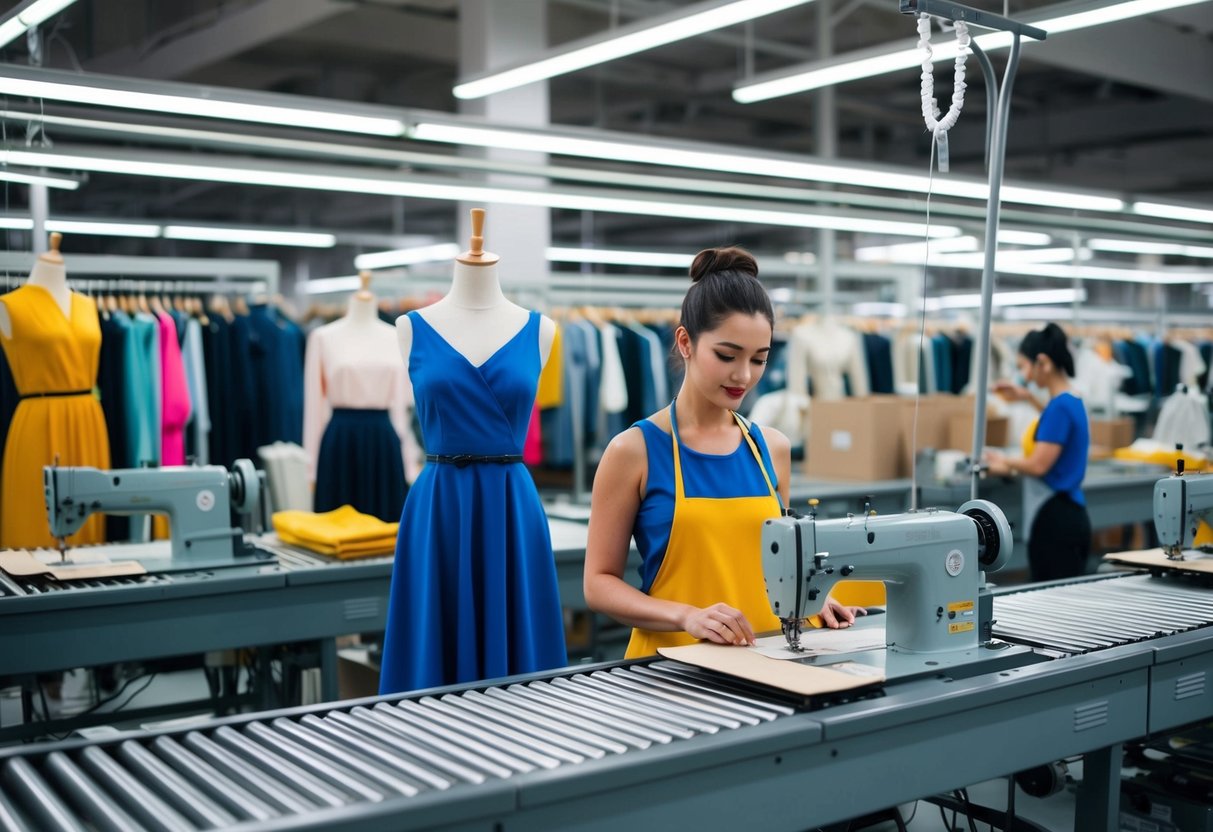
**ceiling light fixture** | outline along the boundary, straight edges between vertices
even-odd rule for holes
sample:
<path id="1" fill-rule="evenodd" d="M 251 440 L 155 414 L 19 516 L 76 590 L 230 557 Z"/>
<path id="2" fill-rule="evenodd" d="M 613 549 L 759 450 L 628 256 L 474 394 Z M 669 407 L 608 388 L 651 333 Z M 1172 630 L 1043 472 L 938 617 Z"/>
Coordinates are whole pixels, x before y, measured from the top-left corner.
<path id="1" fill-rule="evenodd" d="M 1213 210 L 1191 206 L 1162 203 L 1146 202 L 1133 202 L 1131 210 L 1135 213 L 1148 216 L 1192 222 L 1213 224 Z"/>
<path id="2" fill-rule="evenodd" d="M 303 294 L 322 294 L 346 291 L 357 291 L 361 285 L 361 279 L 356 275 L 325 278 L 318 278 L 305 281 L 300 284 L 300 289 Z"/>
<path id="3" fill-rule="evenodd" d="M 1015 306 L 1036 305 L 1050 303 L 1068 303 L 1085 301 L 1087 294 L 1086 289 L 1068 289 L 1036 290 L 1009 292 L 996 292 L 993 296 L 993 305 L 998 306 Z M 950 295 L 927 299 L 927 311 L 934 311 L 946 309 L 957 309 L 980 308 L 982 296 L 978 293 Z"/>
<path id="4" fill-rule="evenodd" d="M 414 176 L 392 178 L 364 175 L 346 168 L 316 168 L 316 172 L 300 171 L 301 166 L 237 160 L 224 164 L 206 164 L 165 153 L 159 161 L 146 152 L 108 151 L 108 155 L 24 150 L 0 151 L 0 161 L 53 168 L 190 180 L 355 193 L 365 193 L 439 200 L 494 203 L 709 221 L 734 222 L 919 237 L 929 233 L 933 237 L 949 237 L 961 233 L 958 227 L 865 217 L 810 212 L 786 207 L 774 209 L 721 200 L 673 202 L 668 195 L 636 193 L 626 197 L 600 192 L 578 192 L 569 190 L 509 188 L 466 184 Z"/>
<path id="5" fill-rule="evenodd" d="M 6 64 L 0 79 L 0 94 L 63 101 L 95 106 L 120 108 L 305 128 L 380 136 L 399 137 L 407 131 L 402 119 L 361 114 L 356 107 L 340 102 L 331 102 L 331 108 L 322 110 L 323 101 L 316 102 L 316 107 L 308 108 L 256 102 L 258 96 L 278 102 L 285 96 L 237 92 L 215 88 L 197 87 L 194 96 L 159 90 L 154 82 L 137 82 L 126 78 L 97 75 L 81 75 L 51 70 L 31 70 Z M 181 85 L 163 85 L 166 90 L 179 90 Z"/>
<path id="6" fill-rule="evenodd" d="M 655 252 L 559 247 L 549 247 L 546 251 L 546 258 L 552 262 L 569 262 L 576 263 L 686 269 L 692 264 L 695 256 L 691 255 Z"/>
<path id="7" fill-rule="evenodd" d="M 450 260 L 459 255 L 461 248 L 457 243 L 445 243 L 433 245 L 363 254 L 354 258 L 355 267 L 359 269 L 380 269 Z"/>
<path id="8" fill-rule="evenodd" d="M 988 198 L 988 183 L 975 178 L 937 177 L 932 181 L 927 175 L 907 173 L 892 169 L 819 162 L 805 162 L 792 157 L 751 155 L 712 149 L 696 149 L 578 137 L 556 134 L 421 121 L 411 129 L 410 136 L 418 140 L 517 150 L 723 172 L 822 182 L 925 194 L 929 187 L 938 195 L 984 200 Z M 1120 211 L 1126 206 L 1121 199 L 1098 194 L 1005 184 L 1002 189 L 1003 201 L 1077 210 Z"/>
<path id="9" fill-rule="evenodd" d="M 76 0 L 27 0 L 8 13 L 0 24 L 0 48 L 6 46 L 30 29 L 35 27 L 72 4 Z"/>
<path id="10" fill-rule="evenodd" d="M 31 185 L 43 185 L 47 187 L 66 190 L 75 190 L 79 188 L 81 183 L 79 179 L 63 176 L 55 176 L 34 172 L 25 172 L 0 168 L 0 181 Z"/>
<path id="11" fill-rule="evenodd" d="M 315 248 L 333 248 L 336 244 L 336 236 L 328 233 L 293 231 L 270 229 L 237 228 L 210 226 L 165 225 L 162 236 L 167 239 L 258 244 Z"/>
<path id="12" fill-rule="evenodd" d="M 920 66 L 922 59 L 919 49 L 882 45 L 873 48 L 801 65 L 751 78 L 735 87 L 732 97 L 740 103 L 752 103 Z M 1146 15 L 1206 1 L 1202 0 L 1135 0 L 1107 5 L 1096 0 L 1082 0 L 1037 10 L 1034 14 L 1023 16 L 1022 22 L 1035 26 L 1053 35 Z M 1011 36 L 1004 32 L 991 32 L 973 38 L 974 42 L 987 52 L 1011 46 Z M 954 41 L 933 47 L 934 62 L 955 60 L 957 47 Z"/>
<path id="13" fill-rule="evenodd" d="M 1096 238 L 1085 241 L 1091 250 L 1123 253 L 1186 257 L 1202 259 L 1213 259 L 1213 247 L 1193 246 L 1175 243 L 1163 243 L 1133 240 Z"/>
<path id="14" fill-rule="evenodd" d="M 161 233 L 161 226 L 154 224 L 94 221 L 58 220 L 48 219 L 45 223 L 46 230 L 70 234 L 146 238 L 158 238 Z"/>
<path id="15" fill-rule="evenodd" d="M 476 75 L 456 85 L 452 93 L 459 99 L 475 99 L 607 62 L 805 4 L 812 0 L 710 0 L 626 25 L 560 46 L 537 59 Z"/>

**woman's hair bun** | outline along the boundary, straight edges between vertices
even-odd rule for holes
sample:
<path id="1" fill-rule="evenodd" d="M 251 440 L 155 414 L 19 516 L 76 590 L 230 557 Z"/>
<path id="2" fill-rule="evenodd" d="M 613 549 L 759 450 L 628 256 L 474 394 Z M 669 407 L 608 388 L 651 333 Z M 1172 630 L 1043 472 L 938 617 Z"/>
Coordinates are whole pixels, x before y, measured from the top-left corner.
<path id="1" fill-rule="evenodd" d="M 758 267 L 755 259 L 748 251 L 739 247 L 723 247 L 703 250 L 697 254 L 690 268 L 691 281 L 696 283 L 710 274 L 728 272 L 743 274 L 756 279 L 758 274 Z"/>

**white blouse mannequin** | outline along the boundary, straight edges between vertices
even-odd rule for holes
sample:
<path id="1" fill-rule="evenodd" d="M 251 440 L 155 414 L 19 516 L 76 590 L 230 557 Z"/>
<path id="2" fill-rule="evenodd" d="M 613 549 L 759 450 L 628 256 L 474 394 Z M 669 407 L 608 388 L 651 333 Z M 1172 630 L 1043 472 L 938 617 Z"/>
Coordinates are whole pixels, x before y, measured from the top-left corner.
<path id="1" fill-rule="evenodd" d="M 72 292 L 68 286 L 64 261 L 59 251 L 62 235 L 55 231 L 50 236 L 50 249 L 37 257 L 28 279 L 28 284 L 42 287 L 52 296 L 66 318 L 71 319 Z M 12 329 L 11 320 L 4 302 L 0 299 L 0 334 L 7 339 L 12 337 Z"/>
<path id="2" fill-rule="evenodd" d="M 392 326 L 380 320 L 375 296 L 366 288 L 370 275 L 363 273 L 363 289 L 351 297 L 346 315 L 313 331 L 308 337 L 304 373 L 304 447 L 309 457 L 309 479 L 314 483 L 321 442 L 334 408 L 386 409 L 401 442 L 406 479 L 411 483 L 420 471 L 421 453 L 410 428 L 412 397 L 406 371 L 394 357 L 395 334 Z"/>
<path id="3" fill-rule="evenodd" d="M 508 300 L 502 291 L 496 269 L 497 255 L 482 250 L 484 209 L 473 209 L 473 227 L 472 248 L 455 259 L 451 289 L 443 298 L 418 313 L 453 349 L 461 354 L 474 366 L 479 367 L 514 337 L 526 324 L 530 314 L 528 310 Z M 396 322 L 398 344 L 406 369 L 408 365 L 413 335 L 411 322 L 407 315 L 401 315 Z M 544 315 L 540 321 L 539 344 L 541 365 L 547 362 L 555 336 L 556 324 Z"/>

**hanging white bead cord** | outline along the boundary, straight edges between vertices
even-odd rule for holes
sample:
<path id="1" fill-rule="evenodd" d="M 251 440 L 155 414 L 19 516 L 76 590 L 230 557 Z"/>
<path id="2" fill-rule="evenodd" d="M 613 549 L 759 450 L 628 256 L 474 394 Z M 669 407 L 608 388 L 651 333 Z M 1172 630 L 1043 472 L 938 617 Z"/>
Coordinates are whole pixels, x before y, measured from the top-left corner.
<path id="1" fill-rule="evenodd" d="M 933 53 L 930 42 L 931 32 L 931 18 L 924 14 L 919 17 L 917 23 L 919 38 L 917 46 L 924 52 L 921 77 L 921 94 L 922 112 L 927 128 L 936 136 L 949 130 L 956 124 L 964 104 L 965 90 L 965 63 L 967 59 L 971 40 L 967 24 L 962 21 L 955 21 L 958 50 L 955 60 L 954 79 L 952 101 L 947 114 L 940 118 L 941 113 L 934 96 Z"/>

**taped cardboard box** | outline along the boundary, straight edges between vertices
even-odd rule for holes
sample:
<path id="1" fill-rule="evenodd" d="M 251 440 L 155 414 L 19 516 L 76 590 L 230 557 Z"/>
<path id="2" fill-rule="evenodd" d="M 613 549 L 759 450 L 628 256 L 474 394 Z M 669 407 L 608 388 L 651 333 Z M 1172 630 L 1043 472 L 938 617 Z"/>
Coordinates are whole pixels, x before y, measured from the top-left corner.
<path id="1" fill-rule="evenodd" d="M 902 409 L 900 430 L 902 435 L 902 458 L 900 464 L 904 476 L 909 476 L 912 466 L 914 449 L 932 448 L 937 450 L 952 448 L 950 430 L 952 416 L 967 415 L 971 418 L 975 405 L 975 397 L 946 394 L 922 395 L 918 405 L 917 438 L 915 443 L 915 398 L 911 396 L 899 397 Z"/>
<path id="2" fill-rule="evenodd" d="M 804 471 L 809 477 L 830 480 L 865 481 L 895 479 L 903 476 L 903 461 L 906 457 L 902 450 L 901 419 L 903 401 L 901 397 L 880 395 L 829 401 L 814 401 L 810 411 L 810 432 Z"/>
<path id="3" fill-rule="evenodd" d="M 972 448 L 974 421 L 972 411 L 965 414 L 953 414 L 950 418 L 948 448 L 971 452 Z M 987 415 L 984 447 L 997 448 L 1007 447 L 1009 439 L 1009 419 L 1005 417 Z"/>
<path id="4" fill-rule="evenodd" d="M 1092 420 L 1090 424 L 1090 444 L 1094 446 L 1112 449 L 1126 447 L 1132 444 L 1135 438 L 1135 427 L 1133 418 L 1118 418 L 1105 420 Z"/>

